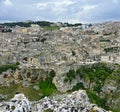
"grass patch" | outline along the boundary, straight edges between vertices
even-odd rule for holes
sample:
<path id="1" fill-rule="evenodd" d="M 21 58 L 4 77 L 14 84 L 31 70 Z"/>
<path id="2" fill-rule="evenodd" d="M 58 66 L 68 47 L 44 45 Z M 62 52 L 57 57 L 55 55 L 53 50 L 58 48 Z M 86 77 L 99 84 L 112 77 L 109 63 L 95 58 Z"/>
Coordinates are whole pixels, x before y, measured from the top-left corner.
<path id="1" fill-rule="evenodd" d="M 35 90 L 33 87 L 33 85 L 32 85 L 28 87 L 27 88 L 22 86 L 23 85 L 17 84 L 15 84 L 9 87 L 3 86 L 5 87 L 0 87 L 0 94 L 7 95 L 7 98 L 3 100 L 8 100 L 12 98 L 13 98 L 16 93 L 21 93 L 25 94 L 26 97 L 28 97 L 28 99 L 32 101 L 33 100 L 37 100 L 41 99 L 41 96 L 38 94 L 41 94 L 40 91 Z"/>
<path id="2" fill-rule="evenodd" d="M 22 93 L 27 97 L 28 97 L 29 100 L 33 101 L 34 100 L 38 100 L 42 98 L 42 96 L 40 96 L 41 92 L 37 90 L 36 90 L 33 88 L 34 84 L 26 88 L 20 85 L 18 86 L 17 91 L 17 92 Z"/>
<path id="3" fill-rule="evenodd" d="M 52 94 L 52 93 L 57 91 L 57 90 L 56 86 L 52 83 L 52 79 L 53 78 L 50 77 L 46 78 L 46 79 L 39 82 L 40 89 L 41 93 L 45 96 L 48 96 Z"/>
<path id="4" fill-rule="evenodd" d="M 61 28 L 58 26 L 46 26 L 42 28 L 46 29 L 44 30 L 50 31 L 59 30 Z"/>
<path id="5" fill-rule="evenodd" d="M 5 100 L 9 100 L 10 99 L 15 95 L 18 85 L 13 85 L 9 87 L 3 86 L 4 87 L 0 87 L 0 94 L 7 95 L 7 99 L 3 99 Z"/>

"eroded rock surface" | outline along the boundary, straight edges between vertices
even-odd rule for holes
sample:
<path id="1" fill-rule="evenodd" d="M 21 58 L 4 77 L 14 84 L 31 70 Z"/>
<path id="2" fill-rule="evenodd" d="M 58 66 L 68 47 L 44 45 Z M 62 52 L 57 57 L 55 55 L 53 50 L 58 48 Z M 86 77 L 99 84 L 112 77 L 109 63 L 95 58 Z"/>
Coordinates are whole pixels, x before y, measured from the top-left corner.
<path id="1" fill-rule="evenodd" d="M 1 102 L 0 107 L 0 112 L 31 112 L 31 105 L 29 101 L 24 95 L 25 94 L 17 94 L 13 97 L 15 98 L 13 98 L 8 102 Z"/>
<path id="2" fill-rule="evenodd" d="M 39 101 L 30 102 L 24 95 L 25 94 L 17 94 L 8 102 L 1 102 L 0 105 L 0 112 L 46 112 L 46 110 L 47 110 L 51 111 L 50 110 L 54 112 L 109 112 L 101 108 L 97 107 L 97 105 L 93 104 L 92 105 L 89 101 L 89 99 L 85 91 L 83 90 L 78 90 L 80 91 L 76 91 L 70 94 L 67 94 L 54 96 L 51 98 L 46 97 L 44 98 Z"/>

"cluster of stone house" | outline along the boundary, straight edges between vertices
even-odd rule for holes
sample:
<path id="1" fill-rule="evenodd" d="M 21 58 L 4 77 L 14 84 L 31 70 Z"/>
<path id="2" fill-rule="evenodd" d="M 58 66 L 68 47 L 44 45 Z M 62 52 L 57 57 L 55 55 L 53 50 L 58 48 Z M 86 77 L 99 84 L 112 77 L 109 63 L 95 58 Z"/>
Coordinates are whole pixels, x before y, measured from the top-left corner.
<path id="1" fill-rule="evenodd" d="M 60 28 L 60 30 L 50 31 L 42 30 L 44 29 L 39 26 L 34 24 L 29 27 L 30 28 L 25 28 L 17 26 L 14 28 L 12 28 L 12 33 L 0 33 L 0 63 L 2 64 L 9 63 L 13 63 L 19 61 L 21 66 L 21 67 L 38 68 L 49 69 L 53 69 L 59 73 L 63 73 L 67 71 L 71 68 L 76 67 L 82 64 L 91 64 L 95 62 L 103 62 L 120 63 L 120 32 L 119 28 L 120 26 L 119 24 L 116 28 L 113 22 L 113 26 L 112 26 L 108 24 L 96 24 L 91 27 L 90 28 L 86 26 L 86 28 L 82 29 L 79 27 L 68 27 Z M 106 47 L 107 48 L 111 48 L 112 47 L 118 47 L 119 49 L 115 52 L 105 52 Z M 104 32 L 107 32 L 107 28 L 109 33 L 111 30 L 111 33 L 107 35 L 104 35 Z M 40 40 L 45 39 L 44 43 Z M 117 31 L 117 33 L 113 32 Z"/>
<path id="2" fill-rule="evenodd" d="M 16 26 L 16 27 L 12 29 L 12 32 L 17 33 L 28 34 L 35 35 L 42 29 L 39 25 L 35 24 L 31 24 L 31 27 L 24 27 Z"/>

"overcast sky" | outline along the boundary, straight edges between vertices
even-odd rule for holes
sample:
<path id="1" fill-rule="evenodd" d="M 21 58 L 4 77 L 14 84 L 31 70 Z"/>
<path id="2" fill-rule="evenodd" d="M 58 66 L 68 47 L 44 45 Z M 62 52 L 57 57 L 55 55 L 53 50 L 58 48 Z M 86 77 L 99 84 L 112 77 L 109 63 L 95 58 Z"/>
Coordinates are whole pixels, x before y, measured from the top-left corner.
<path id="1" fill-rule="evenodd" d="M 57 22 L 59 21 L 64 22 L 71 22 L 75 23 L 80 22 L 84 23 L 99 22 L 105 21 L 120 20 L 120 0 L 0 0 L 0 22 L 19 21 L 31 20 L 38 21 L 36 20 L 43 21 L 41 20 Z"/>

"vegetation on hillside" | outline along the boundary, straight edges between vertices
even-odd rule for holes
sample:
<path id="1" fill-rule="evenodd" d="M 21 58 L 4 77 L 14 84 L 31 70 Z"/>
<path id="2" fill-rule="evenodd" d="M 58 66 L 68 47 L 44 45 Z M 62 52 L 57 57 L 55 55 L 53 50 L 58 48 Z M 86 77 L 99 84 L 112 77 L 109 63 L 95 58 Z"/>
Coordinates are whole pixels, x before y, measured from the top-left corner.
<path id="1" fill-rule="evenodd" d="M 106 64 L 100 63 L 98 64 L 94 64 L 90 66 L 87 65 L 83 66 L 82 66 L 76 70 L 71 69 L 71 71 L 70 69 L 68 73 L 66 73 L 65 83 L 66 82 L 68 81 L 71 82 L 73 78 L 74 80 L 77 75 L 81 78 L 84 79 L 87 77 L 89 78 L 90 82 L 95 81 L 98 83 L 99 82 L 104 82 L 107 77 L 112 73 L 112 69 L 107 66 Z"/>
<path id="2" fill-rule="evenodd" d="M 21 84 L 17 84 L 13 83 L 12 85 L 8 87 L 6 86 L 0 87 L 0 94 L 3 95 L 3 97 L 0 96 L 0 100 L 8 100 L 13 97 L 16 93 L 22 93 L 30 99 L 28 100 L 39 100 L 45 96 L 49 96 L 53 94 L 51 93 L 57 92 L 57 90 L 55 86 L 52 82 L 53 78 L 56 74 L 54 70 L 52 70 L 48 73 L 48 77 L 47 77 L 44 79 L 42 79 L 33 83 L 28 87 L 25 87 Z M 43 70 L 43 74 L 46 73 L 48 72 L 44 72 Z M 36 86 L 38 89 L 35 89 Z M 4 97 L 5 94 L 6 97 Z"/>
<path id="3" fill-rule="evenodd" d="M 108 109 L 108 106 L 106 104 L 107 100 L 109 100 L 107 95 L 105 95 L 102 97 L 100 97 L 101 91 L 102 93 L 102 88 L 104 85 L 106 81 L 107 80 L 112 79 L 113 81 L 113 79 L 117 81 L 120 81 L 120 78 L 117 76 L 116 75 L 120 74 L 119 67 L 119 65 L 108 65 L 104 63 L 99 63 L 91 65 L 86 65 L 82 66 L 76 70 L 71 69 L 67 74 L 66 72 L 66 78 L 64 79 L 65 83 L 71 83 L 72 80 L 76 80 L 74 79 L 79 76 L 82 81 L 89 83 L 89 86 L 86 87 L 83 83 L 84 82 L 79 82 L 74 86 L 73 86 L 72 90 L 68 90 L 71 91 L 73 91 L 81 89 L 87 90 L 86 91 L 91 102 L 94 103 L 103 108 Z M 117 67 L 117 71 L 116 69 Z"/>
<path id="4" fill-rule="evenodd" d="M 18 68 L 19 64 L 19 62 L 18 62 L 14 64 L 10 64 L 2 65 L 0 67 L 0 73 L 4 72 L 10 69 L 12 70 L 16 70 Z"/>
<path id="5" fill-rule="evenodd" d="M 9 87 L 6 86 L 0 87 L 0 95 L 1 93 L 4 97 L 4 95 L 8 97 L 3 98 L 2 96 L 0 99 L 1 100 L 8 100 L 12 98 L 13 98 L 16 93 L 21 93 L 25 94 L 25 97 L 26 95 L 29 99 L 30 100 L 38 100 L 42 98 L 42 94 L 41 96 L 39 91 L 38 93 L 38 91 L 34 89 L 34 86 L 37 84 L 32 84 L 32 85 L 28 87 L 24 87 L 20 84 L 14 84 Z"/>
<path id="6" fill-rule="evenodd" d="M 66 77 L 64 81 L 66 83 L 70 83 L 78 77 L 80 77 L 81 80 L 88 83 L 90 85 L 86 86 L 83 82 L 79 82 L 75 85 L 74 85 L 72 89 L 67 92 L 70 92 L 75 91 L 81 89 L 86 90 L 88 96 L 91 102 L 96 104 L 101 107 L 106 109 L 110 109 L 106 103 L 109 99 L 110 96 L 106 94 L 105 95 L 101 97 L 100 93 L 101 95 L 102 88 L 106 82 L 107 81 L 112 80 L 110 79 L 117 81 L 118 85 L 120 82 L 120 76 L 119 78 L 120 72 L 120 65 L 109 65 L 102 63 L 99 63 L 91 65 L 86 65 L 82 66 L 75 70 L 73 69 L 69 70 L 69 72 L 65 75 Z M 23 93 L 31 100 L 38 100 L 44 97 L 45 96 L 49 96 L 57 92 L 57 88 L 56 88 L 55 84 L 51 83 L 53 82 L 53 78 L 57 75 L 56 74 L 54 70 L 52 70 L 48 72 L 42 72 L 44 73 L 42 74 L 47 73 L 47 76 L 44 78 L 34 83 L 28 87 L 23 87 L 22 84 L 13 84 L 12 86 L 8 87 L 0 87 L 0 94 L 7 95 L 7 99 L 6 97 L 5 99 L 1 97 L 0 99 L 3 100 L 7 100 L 11 98 L 17 93 Z M 3 71 L 8 69 L 9 68 L 16 69 L 16 66 L 14 66 L 19 64 L 18 62 L 17 64 L 7 67 L 4 64 L 4 67 L 0 67 L 3 69 L 0 69 L 1 70 Z M 119 97 L 118 93 L 116 91 L 115 95 L 112 95 L 112 98 L 116 100 L 117 96 Z M 37 86 L 39 89 L 37 90 L 33 87 Z M 118 112 L 114 110 L 120 110 L 115 108 L 115 109 L 112 110 L 115 112 Z M 7 68 L 5 69 L 2 68 Z M 47 111 L 49 111 L 48 109 Z"/>

